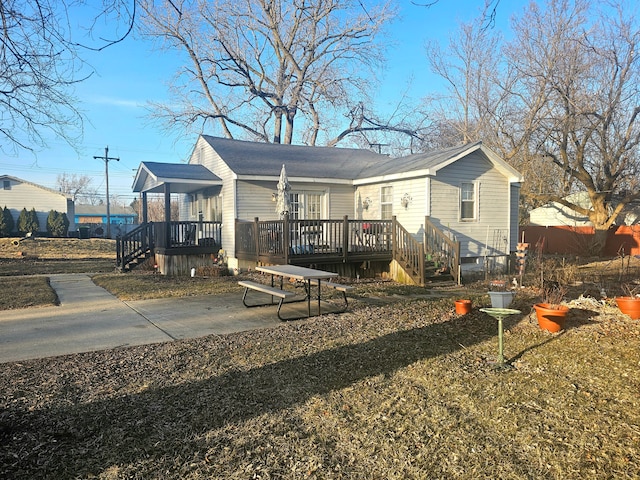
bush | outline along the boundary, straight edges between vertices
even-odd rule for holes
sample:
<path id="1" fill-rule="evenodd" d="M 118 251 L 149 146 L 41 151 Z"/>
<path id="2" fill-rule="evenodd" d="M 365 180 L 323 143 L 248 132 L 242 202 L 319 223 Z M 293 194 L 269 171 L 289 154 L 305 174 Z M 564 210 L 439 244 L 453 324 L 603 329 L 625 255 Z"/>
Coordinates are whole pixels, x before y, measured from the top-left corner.
<path id="1" fill-rule="evenodd" d="M 11 213 L 9 209 L 5 205 L 4 209 L 1 209 L 2 214 L 0 216 L 0 236 L 10 236 L 14 229 L 15 223 Z"/>
<path id="2" fill-rule="evenodd" d="M 29 212 L 24 207 L 19 216 L 18 221 L 18 230 L 24 234 L 29 233 L 35 233 L 39 231 L 39 223 L 35 209 L 36 208 L 32 208 Z"/>
<path id="3" fill-rule="evenodd" d="M 69 221 L 65 213 L 62 213 L 54 210 L 50 210 L 47 220 L 47 231 L 50 236 L 57 237 L 66 237 L 67 235 L 69 225 Z"/>

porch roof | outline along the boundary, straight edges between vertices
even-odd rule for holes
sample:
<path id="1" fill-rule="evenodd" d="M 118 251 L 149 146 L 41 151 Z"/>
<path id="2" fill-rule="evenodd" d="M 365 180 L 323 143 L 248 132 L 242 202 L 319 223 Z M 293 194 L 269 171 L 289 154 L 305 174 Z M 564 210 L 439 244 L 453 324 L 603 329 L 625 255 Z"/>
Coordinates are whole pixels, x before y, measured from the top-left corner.
<path id="1" fill-rule="evenodd" d="M 222 185 L 222 180 L 201 164 L 177 164 L 154 162 L 141 162 L 132 186 L 133 192 L 163 193 L 166 184 L 169 184 L 171 193 L 189 193 L 209 187 Z"/>

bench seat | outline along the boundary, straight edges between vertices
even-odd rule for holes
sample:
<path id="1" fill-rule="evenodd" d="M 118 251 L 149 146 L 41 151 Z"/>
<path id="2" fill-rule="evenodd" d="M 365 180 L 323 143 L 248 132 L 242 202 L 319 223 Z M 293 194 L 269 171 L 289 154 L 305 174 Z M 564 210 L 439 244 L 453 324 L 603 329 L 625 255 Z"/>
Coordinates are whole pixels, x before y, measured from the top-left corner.
<path id="1" fill-rule="evenodd" d="M 319 284 L 323 287 L 332 288 L 343 293 L 343 298 L 345 303 L 343 311 L 346 311 L 348 307 L 348 302 L 346 293 L 354 289 L 353 286 L 341 284 L 327 281 L 323 281 Z M 310 284 L 317 286 L 319 283 L 319 281 L 315 279 L 310 280 Z"/>
<path id="2" fill-rule="evenodd" d="M 280 320 L 285 320 L 280 314 L 280 310 L 285 299 L 296 296 L 295 292 L 286 291 L 279 288 L 251 281 L 238 281 L 238 285 L 239 285 L 245 288 L 242 299 L 243 303 L 246 307 L 254 307 L 274 304 L 273 297 L 271 303 L 253 304 L 248 304 L 246 301 L 247 294 L 249 290 L 257 291 L 280 299 L 278 303 L 277 315 Z"/>

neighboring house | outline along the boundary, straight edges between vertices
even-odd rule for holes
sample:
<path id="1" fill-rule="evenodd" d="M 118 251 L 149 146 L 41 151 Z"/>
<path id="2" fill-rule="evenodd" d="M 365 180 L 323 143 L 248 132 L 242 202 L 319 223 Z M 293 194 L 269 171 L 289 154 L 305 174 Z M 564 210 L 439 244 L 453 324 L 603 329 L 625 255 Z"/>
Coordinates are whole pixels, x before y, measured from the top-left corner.
<path id="1" fill-rule="evenodd" d="M 95 224 L 107 224 L 107 218 L 106 205 L 95 205 L 77 204 L 75 207 L 75 222 L 78 224 L 88 223 Z M 109 214 L 111 225 L 131 225 L 137 223 L 137 213 L 130 207 L 126 207 L 110 205 Z"/>
<path id="2" fill-rule="evenodd" d="M 181 220 L 222 221 L 222 245 L 231 268 L 245 268 L 235 257 L 235 231 L 233 227 L 236 220 L 274 220 L 279 218 L 272 200 L 283 164 L 289 177 L 292 219 L 389 219 L 393 217 L 418 240 L 422 242 L 425 226 L 425 217 L 461 244 L 461 256 L 469 269 L 482 264 L 487 256 L 506 256 L 516 248 L 518 227 L 518 209 L 521 175 L 489 149 L 480 143 L 399 158 L 391 158 L 366 150 L 329 147 L 315 147 L 248 142 L 200 135 L 188 163 L 180 165 L 144 162 L 140 166 L 133 185 L 134 192 L 150 193 L 183 194 L 180 213 Z"/>
<path id="3" fill-rule="evenodd" d="M 48 214 L 53 210 L 66 214 L 70 223 L 69 230 L 75 229 L 74 221 L 75 211 L 72 197 L 59 192 L 16 177 L 5 175 L 0 175 L 0 208 L 8 207 L 11 212 L 17 227 L 18 218 L 24 207 L 28 210 L 35 209 L 37 213 L 40 231 L 46 232 Z"/>
<path id="4" fill-rule="evenodd" d="M 593 252 L 594 229 L 593 225 L 586 215 L 580 214 L 557 202 L 551 202 L 531 211 L 528 225 L 521 227 L 521 235 L 532 249 L 539 248 L 545 253 L 578 255 L 599 254 L 606 256 L 615 256 L 623 253 L 631 255 L 640 255 L 640 206 L 636 203 L 630 204 L 618 217 L 614 225 L 608 231 L 607 241 L 603 250 Z M 591 204 L 587 192 L 578 192 L 565 197 L 566 200 L 585 208 L 590 208 Z"/>
<path id="5" fill-rule="evenodd" d="M 529 225 L 549 227 L 555 226 L 572 227 L 591 227 L 593 226 L 587 216 L 579 213 L 563 205 L 556 202 L 551 202 L 530 211 Z M 616 225 L 634 225 L 639 223 L 640 215 L 640 205 L 633 203 L 625 210 L 620 214 L 616 220 Z M 591 206 L 590 200 L 587 192 L 578 192 L 565 197 L 566 200 L 581 207 L 589 209 Z"/>

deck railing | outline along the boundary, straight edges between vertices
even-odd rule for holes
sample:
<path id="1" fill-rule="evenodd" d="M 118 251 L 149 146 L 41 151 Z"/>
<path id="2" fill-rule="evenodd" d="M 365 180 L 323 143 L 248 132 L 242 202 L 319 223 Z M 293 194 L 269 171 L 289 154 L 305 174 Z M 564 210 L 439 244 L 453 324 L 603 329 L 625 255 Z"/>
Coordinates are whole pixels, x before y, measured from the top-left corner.
<path id="1" fill-rule="evenodd" d="M 124 235 L 116 238 L 116 242 L 117 258 L 116 265 L 120 270 L 124 270 L 130 263 L 139 258 L 145 257 L 154 247 L 154 223 L 143 224 Z"/>
<path id="2" fill-rule="evenodd" d="M 441 230 L 427 217 L 425 219 L 424 248 L 428 259 L 435 263 L 437 267 L 444 269 L 448 269 L 457 283 L 461 283 L 460 260 L 460 242 Z"/>
<path id="3" fill-rule="evenodd" d="M 325 260 L 348 261 L 349 257 L 368 256 L 390 257 L 392 253 L 392 220 L 351 220 L 346 216 L 340 220 L 325 219 L 319 220 L 304 220 L 292 219 L 260 221 L 257 217 L 252 221 L 236 220 L 236 255 L 239 259 L 257 261 L 290 263 L 290 260 L 298 260 L 313 256 L 323 255 Z"/>
<path id="4" fill-rule="evenodd" d="M 221 247 L 221 240 L 222 226 L 221 222 L 197 221 L 171 221 L 167 229 L 167 224 L 163 222 L 151 222 L 141 225 L 127 234 L 117 237 L 116 241 L 117 257 L 117 268 L 124 270 L 128 268 L 130 264 L 138 259 L 145 257 L 155 248 L 172 249 L 181 249 L 190 253 L 198 253 L 198 251 L 218 251 Z"/>
<path id="5" fill-rule="evenodd" d="M 215 247 L 220 248 L 221 244 L 221 231 L 222 227 L 221 222 L 201 221 L 173 221 L 169 223 L 169 231 L 167 235 L 167 224 L 163 222 L 155 223 L 154 236 L 155 248 L 161 248 L 200 247 Z"/>

